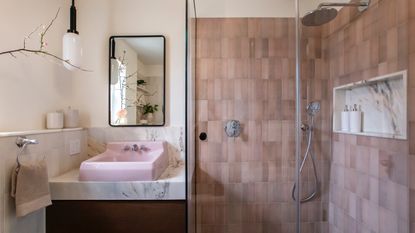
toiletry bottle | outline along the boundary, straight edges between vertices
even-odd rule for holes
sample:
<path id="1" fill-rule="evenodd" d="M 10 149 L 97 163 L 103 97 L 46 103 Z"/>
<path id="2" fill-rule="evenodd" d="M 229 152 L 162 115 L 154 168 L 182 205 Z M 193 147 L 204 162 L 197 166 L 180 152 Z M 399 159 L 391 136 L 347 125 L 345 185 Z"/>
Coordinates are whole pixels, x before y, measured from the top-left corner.
<path id="1" fill-rule="evenodd" d="M 341 130 L 347 132 L 350 130 L 350 126 L 349 121 L 350 117 L 350 113 L 349 109 L 347 105 L 346 104 L 344 109 L 341 113 Z"/>
<path id="2" fill-rule="evenodd" d="M 357 104 L 354 104 L 354 106 L 351 112 L 350 113 L 350 131 L 354 133 L 358 133 L 362 132 L 362 112 L 358 110 Z"/>

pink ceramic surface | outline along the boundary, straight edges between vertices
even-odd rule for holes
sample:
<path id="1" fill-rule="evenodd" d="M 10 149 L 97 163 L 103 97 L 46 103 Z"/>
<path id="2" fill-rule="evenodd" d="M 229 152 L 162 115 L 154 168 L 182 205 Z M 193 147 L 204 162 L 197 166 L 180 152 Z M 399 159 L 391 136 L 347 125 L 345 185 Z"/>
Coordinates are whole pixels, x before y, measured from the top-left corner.
<path id="1" fill-rule="evenodd" d="M 156 180 L 168 166 L 167 144 L 163 141 L 131 141 L 129 142 L 116 142 L 107 144 L 107 150 L 103 153 L 83 162 L 80 167 L 79 181 L 149 181 Z M 125 151 L 124 148 L 128 145 L 131 149 L 135 143 L 141 150 L 135 151 L 131 150 Z"/>

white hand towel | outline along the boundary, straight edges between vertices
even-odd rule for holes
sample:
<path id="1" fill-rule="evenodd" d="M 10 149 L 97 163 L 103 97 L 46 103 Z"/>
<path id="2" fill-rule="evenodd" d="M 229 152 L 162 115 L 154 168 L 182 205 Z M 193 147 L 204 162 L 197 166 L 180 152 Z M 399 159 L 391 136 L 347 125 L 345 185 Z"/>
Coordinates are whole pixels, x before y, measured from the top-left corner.
<path id="1" fill-rule="evenodd" d="M 42 162 L 27 164 L 23 164 L 16 170 L 17 165 L 12 171 L 11 192 L 11 196 L 15 198 L 16 210 L 16 216 L 21 217 L 52 204 L 49 189 L 48 175 L 47 170 L 47 166 L 45 160 L 40 161 Z"/>

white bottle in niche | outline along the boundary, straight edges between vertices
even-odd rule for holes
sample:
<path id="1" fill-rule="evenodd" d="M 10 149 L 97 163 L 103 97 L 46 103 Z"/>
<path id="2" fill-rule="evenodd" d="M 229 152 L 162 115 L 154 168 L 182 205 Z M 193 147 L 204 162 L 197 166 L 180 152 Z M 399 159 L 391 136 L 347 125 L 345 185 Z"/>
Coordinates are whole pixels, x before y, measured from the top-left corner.
<path id="1" fill-rule="evenodd" d="M 346 132 L 350 131 L 350 112 L 347 105 L 345 105 L 344 111 L 341 112 L 341 129 L 342 131 L 346 131 Z"/>
<path id="2" fill-rule="evenodd" d="M 362 111 L 361 111 L 358 109 L 356 104 L 354 104 L 354 106 L 351 112 L 350 113 L 350 131 L 354 133 L 358 133 L 362 132 Z"/>

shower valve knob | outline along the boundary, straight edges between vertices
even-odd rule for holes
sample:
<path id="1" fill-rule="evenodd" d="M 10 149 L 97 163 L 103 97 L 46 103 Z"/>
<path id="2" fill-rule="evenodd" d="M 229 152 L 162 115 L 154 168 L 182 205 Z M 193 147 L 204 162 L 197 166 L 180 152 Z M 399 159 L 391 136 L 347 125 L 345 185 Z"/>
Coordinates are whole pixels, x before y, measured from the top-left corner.
<path id="1" fill-rule="evenodd" d="M 203 133 L 200 133 L 199 138 L 201 141 L 206 141 L 207 139 L 207 134 L 205 132 L 201 132 Z"/>
<path id="2" fill-rule="evenodd" d="M 225 132 L 228 137 L 232 137 L 235 138 L 240 136 L 242 128 L 241 127 L 241 123 L 237 120 L 231 120 L 227 122 L 224 128 Z"/>

